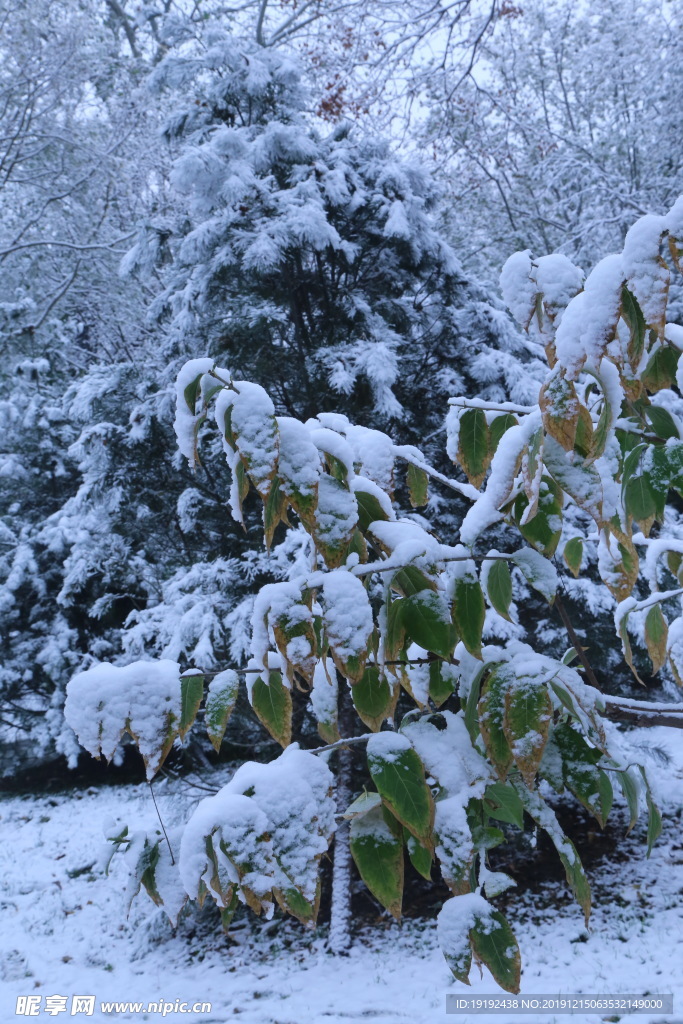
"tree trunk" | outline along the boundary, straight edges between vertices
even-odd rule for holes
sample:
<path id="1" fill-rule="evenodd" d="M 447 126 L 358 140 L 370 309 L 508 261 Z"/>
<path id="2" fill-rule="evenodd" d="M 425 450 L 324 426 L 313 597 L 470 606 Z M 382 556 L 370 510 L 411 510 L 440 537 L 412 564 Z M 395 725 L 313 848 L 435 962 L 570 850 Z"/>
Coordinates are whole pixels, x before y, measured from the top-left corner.
<path id="1" fill-rule="evenodd" d="M 336 954 L 345 954 L 351 946 L 351 857 L 349 841 L 350 825 L 348 821 L 340 821 L 335 834 L 333 859 L 331 913 L 329 939 L 329 950 Z M 351 775 L 353 752 L 350 748 L 341 748 L 336 753 L 337 764 L 336 805 L 338 814 L 344 813 L 351 800 Z M 351 697 L 346 680 L 339 678 L 339 728 L 342 736 L 347 737 L 352 736 L 355 723 L 355 717 Z"/>

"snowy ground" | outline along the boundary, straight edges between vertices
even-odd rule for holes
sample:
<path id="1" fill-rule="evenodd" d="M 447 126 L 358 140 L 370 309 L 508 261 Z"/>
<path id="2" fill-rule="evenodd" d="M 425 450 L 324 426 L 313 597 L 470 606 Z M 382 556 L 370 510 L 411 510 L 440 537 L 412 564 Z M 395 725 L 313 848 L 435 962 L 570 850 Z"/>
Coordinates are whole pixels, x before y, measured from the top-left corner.
<path id="1" fill-rule="evenodd" d="M 98 1000 L 211 1002 L 211 1013 L 170 1014 L 166 1019 L 191 1022 L 239 1021 L 243 1024 L 344 1024 L 366 1018 L 378 1024 L 460 1024 L 465 1018 L 445 1013 L 446 993 L 468 991 L 453 981 L 436 945 L 434 923 L 411 921 L 360 937 L 348 958 L 336 959 L 325 952 L 324 932 L 303 935 L 297 925 L 275 921 L 266 926 L 242 923 L 229 941 L 217 933 L 202 934 L 202 919 L 186 921 L 175 935 L 145 895 L 138 898 L 126 922 L 124 898 L 125 866 L 115 860 L 109 880 L 89 869 L 102 850 L 101 821 L 114 816 L 133 823 L 152 819 L 153 810 L 146 786 L 79 791 L 68 796 L 6 797 L 0 801 L 0 911 L 0 1020 L 23 1019 L 14 1016 L 17 995 L 95 995 Z M 591 874 L 595 905 L 588 934 L 579 909 L 558 895 L 556 883 L 517 903 L 510 915 L 523 953 L 522 993 L 674 993 L 674 1016 L 629 1016 L 621 1020 L 683 1022 L 683 737 L 676 730 L 648 730 L 643 738 L 669 750 L 673 762 L 658 777 L 666 831 L 648 862 L 639 834 L 632 838 L 634 857 L 629 863 L 605 864 Z M 511 1024 L 518 1021 L 598 1021 L 618 1019 L 610 1016 L 537 1017 L 470 1016 L 482 1024 Z M 162 814 L 171 823 L 191 794 L 182 797 L 160 789 L 157 795 Z M 474 978 L 471 992 L 496 993 L 491 977 Z M 121 1020 L 161 1019 L 161 1014 L 120 1013 Z M 40 1019 L 72 1019 L 68 1010 L 49 1018 L 41 1008 Z M 112 1020 L 97 1008 L 89 1020 Z"/>

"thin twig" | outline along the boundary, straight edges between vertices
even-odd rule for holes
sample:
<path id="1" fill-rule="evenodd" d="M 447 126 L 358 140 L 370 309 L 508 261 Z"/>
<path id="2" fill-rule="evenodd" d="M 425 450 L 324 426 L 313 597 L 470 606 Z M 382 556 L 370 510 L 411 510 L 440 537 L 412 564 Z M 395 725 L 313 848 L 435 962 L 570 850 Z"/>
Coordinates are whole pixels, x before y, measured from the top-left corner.
<path id="1" fill-rule="evenodd" d="M 175 865 L 175 861 L 173 851 L 162 819 L 159 810 L 156 800 L 151 780 L 148 780 L 151 795 L 162 830 L 167 842 L 171 858 L 171 863 Z"/>
<path id="2" fill-rule="evenodd" d="M 592 686 L 597 690 L 601 689 L 581 642 L 574 629 L 567 611 L 562 599 L 559 594 L 556 594 L 554 603 L 565 627 L 573 647 L 576 652 L 588 679 Z"/>

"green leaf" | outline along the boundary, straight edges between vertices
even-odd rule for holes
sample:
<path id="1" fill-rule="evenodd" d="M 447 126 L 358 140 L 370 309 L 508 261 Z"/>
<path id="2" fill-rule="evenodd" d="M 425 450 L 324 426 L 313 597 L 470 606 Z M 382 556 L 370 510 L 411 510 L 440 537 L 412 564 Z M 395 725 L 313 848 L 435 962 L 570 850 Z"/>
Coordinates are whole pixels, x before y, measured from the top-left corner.
<path id="1" fill-rule="evenodd" d="M 660 603 L 656 603 L 649 609 L 645 621 L 645 639 L 649 655 L 651 659 L 653 668 L 653 675 L 657 673 L 666 660 L 667 654 L 668 624 L 662 612 Z"/>
<path id="2" fill-rule="evenodd" d="M 485 964 L 500 987 L 509 993 L 518 993 L 520 988 L 521 960 L 518 944 L 513 932 L 504 916 L 498 911 L 492 909 L 490 914 L 485 920 L 477 922 L 470 933 L 473 952 L 477 960 Z"/>
<path id="3" fill-rule="evenodd" d="M 450 658 L 457 641 L 457 635 L 449 614 L 448 604 L 442 595 L 431 590 L 425 590 L 402 600 L 402 623 L 410 638 L 421 647 L 446 659 Z"/>
<path id="4" fill-rule="evenodd" d="M 539 402 L 542 412 L 545 431 L 566 451 L 571 451 L 574 447 L 579 419 L 580 405 L 573 381 L 568 380 L 562 367 L 558 364 L 553 369 L 542 386 L 539 396 Z"/>
<path id="5" fill-rule="evenodd" d="M 402 842 L 393 832 L 383 817 L 382 808 L 378 807 L 352 820 L 350 828 L 350 848 L 356 866 L 363 881 L 374 896 L 396 919 L 400 919 L 403 892 L 404 868 Z"/>
<path id="6" fill-rule="evenodd" d="M 662 831 L 662 819 L 658 808 L 652 798 L 650 785 L 645 770 L 642 766 L 638 765 L 645 789 L 646 802 L 648 813 L 647 842 L 647 857 L 650 857 L 654 844 L 660 836 Z"/>
<path id="7" fill-rule="evenodd" d="M 522 535 L 534 548 L 547 557 L 553 557 L 560 539 L 562 530 L 562 517 L 561 490 L 552 478 L 544 476 L 541 481 L 537 513 L 526 522 L 522 521 L 529 503 L 527 496 L 523 493 L 519 494 L 514 505 L 514 516 L 516 524 Z"/>
<path id="8" fill-rule="evenodd" d="M 423 571 L 411 565 L 407 565 L 393 575 L 390 586 L 406 597 L 414 595 L 428 589 L 436 590 L 436 584 Z"/>
<path id="9" fill-rule="evenodd" d="M 484 410 L 478 409 L 467 409 L 460 417 L 460 422 L 458 440 L 458 460 L 469 480 L 475 487 L 479 487 L 485 476 L 492 455 L 490 441 L 490 434 Z"/>
<path id="10" fill-rule="evenodd" d="M 517 419 L 511 412 L 496 416 L 493 420 L 490 425 L 491 451 L 495 452 L 502 437 L 506 431 L 518 423 Z"/>
<path id="11" fill-rule="evenodd" d="M 428 881 L 431 881 L 432 853 L 413 836 L 405 830 L 404 838 L 411 863 L 417 872 Z"/>
<path id="12" fill-rule="evenodd" d="M 503 671 L 503 666 L 498 666 L 486 679 L 478 706 L 479 726 L 488 756 L 502 781 L 506 778 L 508 770 L 513 760 L 512 752 L 504 729 L 505 707 L 505 694 L 509 684 L 506 676 Z"/>
<path id="13" fill-rule="evenodd" d="M 494 561 L 486 576 L 486 589 L 488 599 L 494 609 L 504 618 L 510 621 L 509 610 L 512 599 L 512 580 L 509 568 L 506 561 L 502 559 Z"/>
<path id="14" fill-rule="evenodd" d="M 227 907 L 220 908 L 221 925 L 224 932 L 227 934 L 234 915 L 239 905 L 239 899 L 236 891 L 235 890 Z"/>
<path id="15" fill-rule="evenodd" d="M 354 799 L 343 814 L 343 818 L 350 820 L 360 815 L 366 814 L 373 809 L 382 807 L 380 794 L 378 793 L 366 790 L 355 799 Z"/>
<path id="16" fill-rule="evenodd" d="M 538 769 L 548 737 L 553 715 L 553 706 L 546 685 L 530 679 L 517 678 L 512 683 L 505 695 L 504 731 L 512 752 L 514 761 L 528 786 L 532 785 Z"/>
<path id="17" fill-rule="evenodd" d="M 520 829 L 524 828 L 523 811 L 523 805 L 515 789 L 509 785 L 501 782 L 495 782 L 486 787 L 483 801 L 484 809 L 489 816 L 497 820 L 516 825 Z"/>
<path id="18" fill-rule="evenodd" d="M 651 405 L 646 408 L 647 415 L 654 429 L 655 434 L 659 437 L 665 440 L 671 438 L 680 439 L 679 431 L 671 414 L 664 408 L 660 406 Z"/>
<path id="19" fill-rule="evenodd" d="M 314 902 L 309 901 L 298 888 L 292 886 L 285 889 L 273 888 L 273 893 L 281 909 L 304 924 L 315 923 L 319 907 L 319 891 Z"/>
<path id="20" fill-rule="evenodd" d="M 536 589 L 551 605 L 554 600 L 559 582 L 556 570 L 550 561 L 532 548 L 524 548 L 510 555 L 510 560 L 519 568 L 529 585 Z"/>
<path id="21" fill-rule="evenodd" d="M 231 670 L 226 670 L 218 675 L 210 684 L 205 707 L 205 722 L 209 738 L 215 751 L 219 752 L 222 741 L 228 721 L 236 702 L 239 688 L 239 679 L 237 673 Z"/>
<path id="22" fill-rule="evenodd" d="M 622 290 L 622 315 L 629 328 L 630 338 L 628 345 L 628 356 L 631 367 L 634 373 L 638 370 L 644 349 L 646 330 L 646 324 L 639 303 L 631 291 L 624 286 Z"/>
<path id="23" fill-rule="evenodd" d="M 366 667 L 361 679 L 351 687 L 351 692 L 354 706 L 361 720 L 374 732 L 378 732 L 383 722 L 394 713 L 397 694 L 384 676 L 380 676 L 378 667 L 374 664 Z"/>
<path id="24" fill-rule="evenodd" d="M 583 736 L 567 723 L 563 723 L 554 729 L 554 739 L 561 753 L 564 781 L 566 786 L 583 805 L 596 819 L 603 829 L 612 805 L 613 798 L 612 787 L 606 774 L 597 767 L 597 763 L 601 758 L 601 752 L 589 746 Z"/>
<path id="25" fill-rule="evenodd" d="M 292 699 L 290 689 L 283 684 L 281 672 L 269 672 L 269 682 L 265 683 L 260 676 L 254 681 L 250 698 L 252 706 L 260 722 L 270 734 L 283 748 L 289 745 L 291 738 Z"/>
<path id="26" fill-rule="evenodd" d="M 656 515 L 656 506 L 655 497 L 646 474 L 630 479 L 624 491 L 624 503 L 627 512 L 640 523 L 644 522 Z"/>
<path id="27" fill-rule="evenodd" d="M 583 542 L 581 538 L 576 537 L 569 540 L 565 546 L 563 553 L 564 560 L 574 577 L 578 578 L 580 572 L 583 553 Z"/>
<path id="28" fill-rule="evenodd" d="M 537 791 L 530 791 L 520 779 L 513 783 L 519 795 L 525 810 L 546 833 L 555 847 L 563 865 L 568 883 L 577 901 L 584 911 L 584 917 L 587 925 L 591 908 L 591 896 L 590 887 L 577 852 L 573 844 L 564 833 L 553 810 L 545 802 Z"/>
<path id="29" fill-rule="evenodd" d="M 195 719 L 203 696 L 204 686 L 204 676 L 200 674 L 184 674 L 181 678 L 181 715 L 178 733 L 182 739 L 189 730 Z"/>
<path id="30" fill-rule="evenodd" d="M 358 524 L 362 532 L 366 532 L 370 524 L 375 521 L 386 521 L 390 518 L 382 507 L 379 500 L 375 495 L 363 490 L 355 490 L 355 495 L 358 506 Z"/>
<path id="31" fill-rule="evenodd" d="M 205 373 L 200 373 L 184 388 L 184 397 L 189 410 L 193 416 L 196 414 L 196 403 L 200 388 L 200 382 Z"/>
<path id="32" fill-rule="evenodd" d="M 459 912 L 459 905 L 453 902 L 462 898 L 456 895 L 444 903 L 439 915 L 437 924 L 440 947 L 445 960 L 455 979 L 469 986 L 469 976 L 472 960 L 472 949 L 467 917 Z M 455 910 L 455 914 L 451 917 L 451 910 Z"/>
<path id="33" fill-rule="evenodd" d="M 641 378 L 643 385 L 650 394 L 655 393 L 670 386 L 676 382 L 676 375 L 679 353 L 667 346 L 658 349 L 651 357 Z"/>
<path id="34" fill-rule="evenodd" d="M 481 641 L 485 615 L 485 603 L 483 593 L 479 582 L 466 575 L 455 580 L 453 611 L 453 618 L 456 627 L 469 653 L 476 657 L 481 658 Z"/>
<path id="35" fill-rule="evenodd" d="M 489 664 L 484 663 L 475 675 L 470 685 L 465 705 L 465 724 L 473 744 L 475 744 L 480 735 L 479 714 L 479 709 L 478 704 L 480 696 L 482 681 L 488 673 L 493 672 L 500 667 L 500 663 Z"/>
<path id="36" fill-rule="evenodd" d="M 384 637 L 386 658 L 390 661 L 396 660 L 399 654 L 405 646 L 406 629 L 403 616 L 403 611 L 405 604 L 405 597 L 388 602 L 386 611 L 387 617 L 387 624 Z"/>
<path id="37" fill-rule="evenodd" d="M 287 498 L 281 488 L 279 479 L 276 475 L 271 482 L 269 491 L 264 503 L 263 515 L 264 529 L 264 536 L 267 550 L 270 550 L 275 530 L 284 517 L 288 502 Z"/>
<path id="38" fill-rule="evenodd" d="M 384 803 L 395 817 L 418 839 L 431 849 L 432 843 L 431 834 L 434 817 L 434 806 L 430 790 L 426 783 L 422 762 L 405 737 L 394 733 L 380 733 L 371 737 L 367 746 L 367 756 L 370 773 Z"/>
<path id="39" fill-rule="evenodd" d="M 424 470 L 419 468 L 412 463 L 408 463 L 406 477 L 409 493 L 410 503 L 413 508 L 421 507 L 427 504 L 428 498 L 428 477 Z"/>
<path id="40" fill-rule="evenodd" d="M 630 818 L 628 832 L 632 829 L 636 823 L 639 815 L 639 791 L 638 784 L 632 772 L 627 769 L 616 773 L 618 780 L 629 809 Z"/>
<path id="41" fill-rule="evenodd" d="M 453 694 L 455 685 L 454 680 L 451 675 L 452 670 L 443 662 L 439 660 L 433 660 L 429 666 L 429 697 L 438 708 Z"/>

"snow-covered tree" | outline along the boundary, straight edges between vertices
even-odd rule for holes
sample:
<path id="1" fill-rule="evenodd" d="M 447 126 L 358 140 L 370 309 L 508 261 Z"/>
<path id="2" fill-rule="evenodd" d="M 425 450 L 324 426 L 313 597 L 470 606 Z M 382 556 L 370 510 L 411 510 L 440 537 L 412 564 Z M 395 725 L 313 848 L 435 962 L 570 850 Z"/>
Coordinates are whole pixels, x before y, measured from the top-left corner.
<path id="1" fill-rule="evenodd" d="M 166 129 L 177 153 L 171 182 L 184 198 L 176 222 L 152 222 L 126 260 L 126 268 L 150 272 L 155 257 L 165 263 L 166 288 L 156 304 L 159 313 L 170 309 L 175 350 L 185 357 L 209 351 L 241 376 L 251 372 L 266 384 L 282 411 L 305 417 L 324 410 L 330 402 L 371 424 L 384 425 L 418 415 L 420 426 L 439 422 L 429 411 L 454 390 L 475 388 L 492 397 L 519 397 L 528 393 L 528 372 L 519 363 L 528 354 L 504 315 L 462 272 L 458 260 L 435 228 L 433 215 L 437 194 L 427 169 L 399 159 L 387 144 L 344 124 L 323 135 L 311 127 L 300 69 L 291 58 L 275 50 L 259 50 L 224 32 L 213 31 L 203 46 L 169 54 L 154 74 L 154 84 L 179 90 L 184 100 Z"/>
<path id="2" fill-rule="evenodd" d="M 90 754 L 111 758 L 125 732 L 138 744 L 151 780 L 174 744 L 189 732 L 204 700 L 204 728 L 218 746 L 243 676 L 253 711 L 284 752 L 268 764 L 245 763 L 216 795 L 200 801 L 182 833 L 176 871 L 167 837 L 118 829 L 108 838 L 129 857 L 134 876 L 174 920 L 186 899 L 214 900 L 227 927 L 239 903 L 270 916 L 276 904 L 306 924 L 316 919 L 319 899 L 318 863 L 335 829 L 335 806 L 326 754 L 360 744 L 367 750 L 366 787 L 336 818 L 350 821 L 350 847 L 358 872 L 379 902 L 397 918 L 401 911 L 405 853 L 425 879 L 437 868 L 452 893 L 439 913 L 438 930 L 446 959 L 457 980 L 467 983 L 472 961 L 485 964 L 503 989 L 519 991 L 520 953 L 510 925 L 492 901 L 515 882 L 490 864 L 489 853 L 529 819 L 548 834 L 564 867 L 569 887 L 589 919 L 591 890 L 575 848 L 552 809 L 552 793 L 572 793 L 604 827 L 618 785 L 628 809 L 629 829 L 646 809 L 648 852 L 659 835 L 662 820 L 635 752 L 611 720 L 683 726 L 683 707 L 607 697 L 596 688 L 590 657 L 566 620 L 571 647 L 562 659 L 514 638 L 485 645 L 482 637 L 487 613 L 513 624 L 529 587 L 562 609 L 562 571 L 549 559 L 558 549 L 569 572 L 580 579 L 585 552 L 594 548 L 604 587 L 614 602 L 615 639 L 632 665 L 631 632 L 642 638 L 656 672 L 666 663 L 678 684 L 683 679 L 681 558 L 683 549 L 670 499 L 683 492 L 683 434 L 679 393 L 683 328 L 666 318 L 671 275 L 680 271 L 683 196 L 665 216 L 644 216 L 629 229 L 622 252 L 604 258 L 586 279 L 566 257 L 517 253 L 506 262 L 501 279 L 515 317 L 545 350 L 548 367 L 536 401 L 525 406 L 454 395 L 448 417 L 448 452 L 467 482 L 435 471 L 420 450 L 330 411 L 305 420 L 280 413 L 261 385 L 233 377 L 210 357 L 188 361 L 178 376 L 175 428 L 181 453 L 194 465 L 206 418 L 215 423 L 232 475 L 231 506 L 237 520 L 253 496 L 262 509 L 265 533 L 279 520 L 304 539 L 304 558 L 289 579 L 261 587 L 254 602 L 249 662 L 206 683 L 200 668 L 183 672 L 177 661 L 139 661 L 123 668 L 101 663 L 69 682 L 66 716 Z M 413 508 L 425 507 L 430 477 L 472 504 L 453 535 L 442 538 L 401 504 L 401 477 Z M 296 689 L 306 691 L 324 743 L 310 752 L 292 741 L 292 697 Z M 490 548 L 491 528 L 503 521 L 514 539 L 505 551 Z M 344 713 L 350 702 L 357 720 L 350 725 Z"/>

